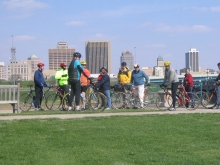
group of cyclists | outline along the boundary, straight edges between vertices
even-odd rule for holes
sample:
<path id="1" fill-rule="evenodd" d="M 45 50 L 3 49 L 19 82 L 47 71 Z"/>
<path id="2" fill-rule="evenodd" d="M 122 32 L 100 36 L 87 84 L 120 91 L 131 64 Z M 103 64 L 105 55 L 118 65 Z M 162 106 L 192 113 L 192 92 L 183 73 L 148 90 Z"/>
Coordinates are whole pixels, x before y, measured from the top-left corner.
<path id="1" fill-rule="evenodd" d="M 55 78 L 58 82 L 60 88 L 63 93 L 67 93 L 71 90 L 70 96 L 68 97 L 69 111 L 73 109 L 73 101 L 75 97 L 75 110 L 79 111 L 83 110 L 79 107 L 81 94 L 84 99 L 87 88 L 90 84 L 90 71 L 86 67 L 86 61 L 80 61 L 81 55 L 78 51 L 73 54 L 73 58 L 67 70 L 67 65 L 63 62 L 60 63 L 60 70 L 55 73 Z M 127 62 L 122 62 L 117 77 L 120 85 L 122 89 L 125 89 L 126 85 L 130 84 L 134 84 L 134 93 L 138 96 L 140 103 L 140 107 L 135 108 L 143 108 L 144 86 L 148 85 L 149 77 L 145 72 L 141 70 L 139 64 L 134 64 L 134 69 L 131 71 L 127 66 Z M 172 100 L 172 106 L 167 109 L 171 111 L 177 110 L 175 108 L 176 98 L 176 94 L 179 83 L 179 79 L 175 70 L 171 69 L 171 64 L 169 60 L 164 63 L 165 69 L 165 74 L 163 84 L 161 84 L 161 87 L 171 86 Z M 45 81 L 43 75 L 44 63 L 41 62 L 37 64 L 38 68 L 34 75 L 35 90 L 36 94 L 35 103 L 35 110 L 43 110 L 41 107 L 41 103 L 43 95 L 43 88 L 44 86 L 48 87 L 48 85 Z M 100 69 L 100 74 L 97 80 L 94 84 L 107 98 L 107 105 L 106 109 L 111 109 L 110 84 L 110 78 L 108 74 L 108 70 L 105 66 Z M 185 77 L 183 82 L 186 92 L 192 92 L 193 88 L 193 78 L 190 73 L 190 69 L 186 67 L 185 73 Z M 216 83 L 218 85 L 217 100 L 217 105 L 213 108 L 218 109 L 220 105 L 220 83 Z M 217 82 L 220 82 L 220 73 L 216 79 Z M 85 109 L 85 101 L 83 104 L 83 109 Z M 220 71 L 220 63 L 217 64 Z M 69 84 L 72 87 L 69 90 Z"/>

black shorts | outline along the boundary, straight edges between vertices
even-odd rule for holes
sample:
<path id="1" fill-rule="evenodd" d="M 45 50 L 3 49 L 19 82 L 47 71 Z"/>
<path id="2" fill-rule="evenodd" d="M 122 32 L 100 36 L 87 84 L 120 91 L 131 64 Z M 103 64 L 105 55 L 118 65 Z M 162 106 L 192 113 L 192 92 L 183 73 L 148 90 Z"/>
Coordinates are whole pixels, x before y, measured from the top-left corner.
<path id="1" fill-rule="evenodd" d="M 86 92 L 86 91 L 88 87 L 89 86 L 81 86 L 81 92 Z"/>

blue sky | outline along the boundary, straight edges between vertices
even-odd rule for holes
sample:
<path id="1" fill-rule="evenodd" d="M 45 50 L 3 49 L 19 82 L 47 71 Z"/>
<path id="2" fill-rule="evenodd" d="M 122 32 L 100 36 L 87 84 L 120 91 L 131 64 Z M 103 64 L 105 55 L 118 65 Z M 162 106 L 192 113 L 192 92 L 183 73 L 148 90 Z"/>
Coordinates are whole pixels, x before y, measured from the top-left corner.
<path id="1" fill-rule="evenodd" d="M 12 45 L 11 36 L 13 33 L 17 60 L 24 60 L 28 57 L 33 54 L 37 55 L 48 67 L 48 48 L 56 48 L 57 42 L 62 41 L 68 42 L 69 46 L 74 48 L 85 57 L 85 41 L 90 40 L 108 40 L 111 42 L 112 68 L 113 73 L 117 73 L 120 63 L 120 56 L 122 51 L 129 50 L 134 54 L 136 46 L 136 61 L 143 67 L 152 67 L 156 65 L 156 58 L 160 55 L 166 60 L 170 60 L 172 67 L 178 70 L 185 67 L 185 53 L 192 48 L 196 48 L 200 53 L 200 66 L 203 68 L 212 68 L 218 70 L 216 65 L 220 60 L 220 0 L 180 0 L 176 1 L 172 0 L 111 0 L 87 0 L 81 1 L 71 0 L 64 0 L 60 1 L 52 0 L 0 0 L 0 60 L 8 64 L 10 55 L 10 49 Z"/>

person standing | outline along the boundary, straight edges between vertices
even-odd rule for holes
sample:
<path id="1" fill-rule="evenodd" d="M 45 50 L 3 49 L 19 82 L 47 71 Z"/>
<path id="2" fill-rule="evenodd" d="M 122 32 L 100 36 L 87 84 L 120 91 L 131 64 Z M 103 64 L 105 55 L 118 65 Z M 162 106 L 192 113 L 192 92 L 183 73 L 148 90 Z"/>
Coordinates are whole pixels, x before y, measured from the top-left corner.
<path id="1" fill-rule="evenodd" d="M 90 80 L 82 73 L 81 74 L 81 79 L 80 77 L 81 85 L 81 93 L 83 97 L 83 109 L 85 109 L 85 94 L 87 89 L 90 84 Z M 90 71 L 86 68 L 86 64 L 88 64 L 84 61 L 81 62 L 82 67 L 83 65 L 84 71 L 86 74 L 87 75 L 90 77 Z"/>
<path id="2" fill-rule="evenodd" d="M 143 108 L 143 104 L 144 90 L 144 78 L 145 80 L 145 85 L 149 84 L 148 83 L 149 78 L 148 77 L 144 71 L 140 70 L 139 65 L 140 64 L 135 64 L 134 67 L 134 69 L 131 74 L 131 79 L 130 83 L 134 83 L 134 86 L 136 90 L 135 89 L 135 94 L 139 97 L 140 103 L 140 107 L 141 105 L 140 109 L 141 108 Z M 140 108 L 139 107 L 135 107 L 138 108 Z"/>
<path id="3" fill-rule="evenodd" d="M 36 65 L 38 66 L 38 70 L 35 71 L 34 77 L 35 89 L 35 93 L 36 95 L 34 104 L 35 108 L 35 111 L 41 110 L 45 110 L 41 108 L 41 105 L 44 92 L 43 89 L 44 86 L 49 87 L 48 83 L 47 85 L 44 79 L 43 73 L 42 73 L 44 69 L 44 63 L 40 62 Z"/>
<path id="4" fill-rule="evenodd" d="M 66 68 L 66 64 L 63 62 L 61 62 L 60 65 L 61 69 L 60 70 L 56 72 L 55 77 L 56 80 L 58 80 L 60 90 L 62 94 L 63 95 L 69 92 L 68 79 L 68 72 Z M 72 104 L 70 104 L 71 102 L 70 98 L 68 95 L 67 97 L 69 106 Z"/>
<path id="5" fill-rule="evenodd" d="M 177 75 L 175 71 L 176 70 L 171 69 L 170 66 L 171 65 L 170 61 L 166 61 L 164 64 L 165 68 L 165 72 L 164 81 L 162 85 L 160 86 L 168 87 L 166 86 L 171 85 L 172 101 L 172 106 L 168 108 L 169 111 L 173 111 L 177 109 L 175 109 L 176 98 L 176 94 L 179 83 L 179 80 Z"/>
<path id="6" fill-rule="evenodd" d="M 99 88 L 100 92 L 104 93 L 107 98 L 107 106 L 106 110 L 112 109 L 111 108 L 111 104 L 110 89 L 110 77 L 109 77 L 107 68 L 103 67 L 100 69 L 102 73 L 102 77 L 101 80 L 96 83 L 96 87 Z"/>
<path id="7" fill-rule="evenodd" d="M 189 95 L 190 99 L 193 100 L 194 99 L 192 94 L 191 93 L 193 90 L 194 81 L 193 83 L 193 77 L 190 73 L 190 69 L 188 68 L 186 68 L 184 77 L 184 81 L 183 82 L 186 92 L 190 92 Z M 189 105 L 188 106 L 188 102 L 186 105 L 187 109 Z M 193 105 L 190 106 L 194 106 L 192 108 L 195 106 Z"/>
<path id="8" fill-rule="evenodd" d="M 80 111 L 79 102 L 80 104 L 80 95 L 81 91 L 80 78 L 82 72 L 88 79 L 90 77 L 84 72 L 84 68 L 82 66 L 80 62 L 81 54 L 79 52 L 75 52 L 73 55 L 73 59 L 70 64 L 68 69 L 69 83 L 71 86 L 71 93 L 70 98 L 71 100 L 70 105 L 68 109 L 68 111 L 72 110 L 72 102 L 74 99 L 75 96 L 76 111 Z"/>
<path id="9" fill-rule="evenodd" d="M 118 76 L 118 83 L 123 87 L 125 87 L 123 86 L 127 84 L 130 83 L 131 79 L 131 72 L 127 66 L 127 63 L 126 62 L 122 62 L 121 64 L 121 68 L 119 70 L 117 78 Z"/>
<path id="10" fill-rule="evenodd" d="M 216 81 L 215 85 L 217 86 L 217 102 L 215 107 L 212 108 L 215 109 L 219 109 L 220 103 L 220 72 L 219 74 L 215 80 Z M 220 70 L 220 61 L 217 65 L 219 70 Z"/>

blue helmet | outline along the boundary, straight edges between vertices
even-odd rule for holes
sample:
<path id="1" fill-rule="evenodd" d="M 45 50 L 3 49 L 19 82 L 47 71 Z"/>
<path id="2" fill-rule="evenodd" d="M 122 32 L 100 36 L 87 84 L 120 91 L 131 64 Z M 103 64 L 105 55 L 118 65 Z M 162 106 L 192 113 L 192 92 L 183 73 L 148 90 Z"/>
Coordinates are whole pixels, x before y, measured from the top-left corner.
<path id="1" fill-rule="evenodd" d="M 75 52 L 73 55 L 74 57 L 78 57 L 81 58 L 81 54 L 79 52 Z"/>
<path id="2" fill-rule="evenodd" d="M 122 62 L 121 65 L 122 66 L 126 66 L 128 64 L 126 62 Z"/>

